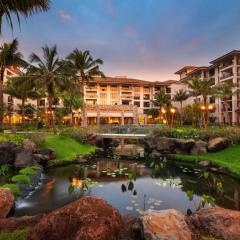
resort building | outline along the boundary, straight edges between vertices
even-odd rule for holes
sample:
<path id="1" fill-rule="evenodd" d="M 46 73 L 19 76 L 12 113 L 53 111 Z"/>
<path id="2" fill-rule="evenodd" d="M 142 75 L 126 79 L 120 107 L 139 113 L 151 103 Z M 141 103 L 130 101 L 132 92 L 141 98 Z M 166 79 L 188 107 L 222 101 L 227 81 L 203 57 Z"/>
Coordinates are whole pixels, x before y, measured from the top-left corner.
<path id="1" fill-rule="evenodd" d="M 207 78 L 213 78 L 215 85 L 226 83 L 234 84 L 236 87 L 233 91 L 238 93 L 233 95 L 227 99 L 222 100 L 213 98 L 209 96 L 208 103 L 215 105 L 215 111 L 212 115 L 216 117 L 218 123 L 221 124 L 230 123 L 234 125 L 240 124 L 240 96 L 238 90 L 240 86 L 240 50 L 234 50 L 226 54 L 211 61 L 209 66 L 204 67 L 188 66 L 184 67 L 175 73 L 180 76 L 180 81 L 171 86 L 172 88 L 172 95 L 178 89 L 184 89 L 188 91 L 186 81 L 190 80 L 195 77 L 202 79 Z M 186 105 L 191 104 L 202 101 L 201 97 L 196 98 L 190 98 L 183 104 Z"/>
<path id="2" fill-rule="evenodd" d="M 147 114 L 149 109 L 154 108 L 152 101 L 155 99 L 155 96 L 161 89 L 171 96 L 171 84 L 176 81 L 171 80 L 160 82 L 153 82 L 123 77 L 108 77 L 104 78 L 96 78 L 95 80 L 84 86 L 84 98 L 86 105 L 85 114 L 86 124 L 90 125 L 101 124 L 118 124 L 122 125 L 133 124 L 144 124 L 151 123 L 151 117 Z M 81 113 L 75 114 L 76 121 L 81 117 Z"/>

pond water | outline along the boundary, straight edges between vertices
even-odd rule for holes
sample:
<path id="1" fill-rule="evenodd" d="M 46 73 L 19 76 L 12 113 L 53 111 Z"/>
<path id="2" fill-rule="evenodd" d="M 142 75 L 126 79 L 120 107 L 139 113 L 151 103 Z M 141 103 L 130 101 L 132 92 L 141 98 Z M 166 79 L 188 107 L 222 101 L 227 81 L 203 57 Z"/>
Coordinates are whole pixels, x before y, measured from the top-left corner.
<path id="1" fill-rule="evenodd" d="M 43 183 L 34 193 L 23 200 L 18 200 L 16 207 L 15 216 L 30 215 L 49 211 L 61 207 L 74 200 L 79 198 L 84 195 L 93 196 L 103 199 L 116 208 L 123 214 L 139 215 L 143 211 L 149 209 L 155 209 L 157 210 L 171 208 L 177 209 L 185 213 L 190 210 L 195 211 L 201 203 L 206 203 L 205 206 L 214 202 L 216 205 L 239 210 L 240 196 L 240 182 L 228 176 L 204 172 L 196 166 L 188 165 L 181 165 L 171 162 L 161 161 L 163 162 L 150 162 L 146 164 L 142 162 L 138 161 L 100 159 L 89 165 L 73 165 L 47 170 L 44 175 Z"/>

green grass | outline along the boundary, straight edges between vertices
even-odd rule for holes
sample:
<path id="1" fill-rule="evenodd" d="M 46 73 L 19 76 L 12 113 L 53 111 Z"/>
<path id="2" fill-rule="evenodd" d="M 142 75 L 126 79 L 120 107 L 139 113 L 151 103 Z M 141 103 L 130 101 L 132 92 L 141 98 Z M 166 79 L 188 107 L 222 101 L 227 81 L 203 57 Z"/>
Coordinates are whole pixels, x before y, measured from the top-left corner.
<path id="1" fill-rule="evenodd" d="M 77 157 L 75 156 L 79 155 L 83 156 L 91 153 L 95 150 L 95 147 L 90 145 L 84 144 L 81 143 L 70 137 L 65 136 L 53 135 L 49 135 L 44 143 L 41 147 L 50 148 L 54 149 L 56 153 L 56 160 L 50 161 L 54 163 L 55 163 L 63 161 L 72 161 Z"/>
<path id="2" fill-rule="evenodd" d="M 5 233 L 0 233 L 0 240 L 26 240 L 29 234 L 29 230 L 27 229 L 23 229 L 19 230 L 16 230 L 11 232 Z"/>
<path id="3" fill-rule="evenodd" d="M 183 161 L 197 161 L 206 160 L 212 163 L 226 168 L 235 174 L 240 175 L 240 145 L 236 145 L 215 153 L 208 153 L 204 155 L 200 155 L 196 156 L 192 155 L 187 155 L 177 154 L 171 155 L 174 160 Z"/>
<path id="4" fill-rule="evenodd" d="M 38 167 L 34 166 L 32 167 L 28 167 L 24 168 L 19 171 L 20 174 L 25 175 L 36 176 L 37 175 Z"/>

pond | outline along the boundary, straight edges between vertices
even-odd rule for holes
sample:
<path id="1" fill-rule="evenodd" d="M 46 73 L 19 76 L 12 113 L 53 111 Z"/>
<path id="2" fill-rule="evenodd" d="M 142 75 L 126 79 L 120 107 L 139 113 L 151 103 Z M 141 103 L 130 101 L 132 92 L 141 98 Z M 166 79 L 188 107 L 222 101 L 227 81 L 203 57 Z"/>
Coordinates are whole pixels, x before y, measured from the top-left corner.
<path id="1" fill-rule="evenodd" d="M 215 204 L 222 207 L 235 209 L 239 210 L 240 194 L 240 182 L 226 175 L 216 174 L 205 172 L 195 165 L 185 165 L 172 162 L 161 161 L 144 163 L 140 161 L 98 159 L 90 165 L 73 165 L 46 170 L 43 177 L 43 184 L 32 194 L 23 200 L 18 200 L 16 206 L 15 216 L 30 215 L 50 211 L 63 206 L 84 195 L 93 196 L 103 199 L 116 208 L 123 214 L 139 215 L 143 211 L 149 209 L 154 209 L 158 210 L 162 209 L 173 208 L 185 213 L 196 210 L 201 204 L 205 207 L 211 204 Z"/>

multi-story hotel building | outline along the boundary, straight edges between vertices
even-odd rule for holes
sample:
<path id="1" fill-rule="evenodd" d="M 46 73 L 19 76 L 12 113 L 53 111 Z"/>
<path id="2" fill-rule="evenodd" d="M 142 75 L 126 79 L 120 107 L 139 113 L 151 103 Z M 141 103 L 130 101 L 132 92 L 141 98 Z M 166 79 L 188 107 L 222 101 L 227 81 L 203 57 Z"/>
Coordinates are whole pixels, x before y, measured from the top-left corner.
<path id="1" fill-rule="evenodd" d="M 234 91 L 240 88 L 240 50 L 234 50 L 226 54 L 211 61 L 210 66 L 204 67 L 187 66 L 183 68 L 176 72 L 180 77 L 180 81 L 177 83 L 172 85 L 172 95 L 178 89 L 183 89 L 187 90 L 187 84 L 183 83 L 195 77 L 202 79 L 207 78 L 213 78 L 215 85 L 226 83 L 230 83 L 235 85 L 237 89 L 233 89 L 234 92 L 238 92 L 227 99 L 215 99 L 210 96 L 208 102 L 215 105 L 215 112 L 213 115 L 217 117 L 217 122 L 221 124 L 228 123 L 235 125 L 240 123 L 240 98 L 239 91 Z M 196 102 L 195 98 L 189 98 L 185 103 L 185 105 L 190 104 Z M 202 101 L 200 95 L 197 100 Z"/>

